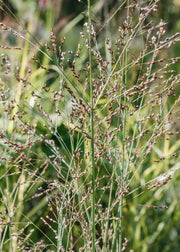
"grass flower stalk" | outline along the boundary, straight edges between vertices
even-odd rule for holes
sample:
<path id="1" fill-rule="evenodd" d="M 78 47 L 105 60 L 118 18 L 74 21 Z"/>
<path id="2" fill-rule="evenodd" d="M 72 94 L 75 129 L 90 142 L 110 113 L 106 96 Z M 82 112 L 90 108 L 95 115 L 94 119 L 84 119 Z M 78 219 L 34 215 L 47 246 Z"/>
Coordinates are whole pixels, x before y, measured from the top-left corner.
<path id="1" fill-rule="evenodd" d="M 94 151 L 94 107 L 93 94 L 92 75 L 92 54 L 91 39 L 92 41 L 91 34 L 91 4 L 90 0 L 88 0 L 88 15 L 89 41 L 89 76 L 90 94 L 90 104 L 91 108 L 90 113 L 90 123 L 91 141 L 91 162 L 92 170 L 91 174 L 92 188 L 92 207 L 91 212 L 92 232 L 92 251 L 94 252 L 95 250 L 95 170 Z"/>

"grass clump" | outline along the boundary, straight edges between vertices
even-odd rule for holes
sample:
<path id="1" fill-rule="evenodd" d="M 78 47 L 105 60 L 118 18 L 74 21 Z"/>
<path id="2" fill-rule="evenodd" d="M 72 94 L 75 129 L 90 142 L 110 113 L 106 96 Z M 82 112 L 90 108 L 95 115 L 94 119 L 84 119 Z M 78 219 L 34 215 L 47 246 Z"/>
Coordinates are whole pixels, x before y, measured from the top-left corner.
<path id="1" fill-rule="evenodd" d="M 85 23 L 78 37 L 78 43 L 66 50 L 65 29 L 60 39 L 54 30 L 50 31 L 49 41 L 38 41 L 33 34 L 33 19 L 27 20 L 27 29 L 22 31 L 23 25 L 14 28 L 4 23 L 0 24 L 4 44 L 1 44 L 1 54 L 0 65 L 1 69 L 0 86 L 1 91 L 0 144 L 2 150 L 0 175 L 1 187 L 0 223 L 1 251 L 150 251 L 160 244 L 163 250 L 167 251 L 178 246 L 178 226 L 172 226 L 171 218 L 177 218 L 175 211 L 178 206 L 178 184 L 173 183 L 176 171 L 180 169 L 179 154 L 179 95 L 178 90 L 179 76 L 175 69 L 179 61 L 180 57 L 170 57 L 172 46 L 179 41 L 179 33 L 172 35 L 166 34 L 166 23 L 161 20 L 157 22 L 156 15 L 159 0 L 149 1 L 117 1 L 115 9 L 111 8 L 110 14 L 104 0 L 91 6 L 90 0 L 82 16 L 85 16 Z M 98 15 L 100 3 L 104 11 L 104 24 L 102 25 L 94 13 Z M 14 46 L 8 43 L 9 35 L 15 42 Z M 75 17 L 70 24 L 73 29 L 76 22 Z M 2 2 L 2 10 L 8 11 Z M 117 33 L 112 29 L 118 26 Z M 170 240 L 174 243 L 165 242 Z"/>

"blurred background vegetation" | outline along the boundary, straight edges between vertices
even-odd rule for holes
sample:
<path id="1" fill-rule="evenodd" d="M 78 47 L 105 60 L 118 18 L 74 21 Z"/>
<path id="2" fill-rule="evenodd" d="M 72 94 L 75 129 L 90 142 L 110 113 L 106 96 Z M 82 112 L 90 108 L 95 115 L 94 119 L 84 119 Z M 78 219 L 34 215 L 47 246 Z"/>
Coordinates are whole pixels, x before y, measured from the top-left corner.
<path id="1" fill-rule="evenodd" d="M 27 29 L 31 32 L 30 39 L 33 43 L 42 45 L 41 48 L 43 51 L 43 46 L 49 39 L 51 28 L 53 30 L 60 44 L 63 37 L 67 37 L 63 49 L 65 51 L 76 51 L 80 40 L 79 32 L 83 30 L 82 26 L 84 22 L 84 16 L 81 12 L 86 12 L 86 1 L 68 0 L 10 0 L 8 1 L 2 1 L 5 3 L 4 10 L 0 10 L 0 21 L 27 36 L 23 29 Z M 152 251 L 156 252 L 163 251 L 167 252 L 170 251 L 176 252 L 180 251 L 180 205 L 179 201 L 180 197 L 180 175 L 176 180 L 176 186 L 172 180 L 168 186 L 163 196 L 161 190 L 156 196 L 156 200 L 159 198 L 163 204 L 167 204 L 170 206 L 167 211 L 150 209 L 146 212 L 146 217 L 144 214 L 144 208 L 141 208 L 141 203 L 154 204 L 150 194 L 147 193 L 146 198 L 138 201 L 134 200 L 132 205 L 129 204 L 125 210 L 127 216 L 125 220 L 127 228 L 125 232 L 129 240 L 129 248 L 133 248 L 136 251 Z M 119 6 L 122 0 L 93 0 L 92 5 L 94 23 L 97 34 L 99 40 L 99 44 L 104 43 L 105 38 L 112 34 L 115 41 L 119 25 L 123 23 L 124 16 L 123 15 L 124 11 L 123 7 L 109 22 L 109 19 Z M 154 22 L 162 18 L 167 24 L 167 36 L 168 36 L 180 31 L 180 0 L 160 0 L 158 10 L 153 18 Z M 10 34 L 2 33 L 1 31 L 0 37 L 2 45 L 4 41 L 12 46 L 20 46 L 24 43 Z M 31 81 L 37 89 L 45 84 L 46 76 L 41 72 L 35 71 L 33 76 L 31 77 Z M 35 200 L 30 203 L 26 210 L 28 213 L 28 218 L 39 218 L 33 214 L 38 210 L 34 207 L 39 204 Z M 38 212 L 39 215 L 47 215 L 45 202 L 42 201 L 39 205 Z M 49 78 L 49 85 L 53 84 L 54 88 L 59 83 L 56 80 L 56 73 L 52 72 Z M 175 45 L 171 53 L 168 57 L 175 57 L 179 56 L 180 49 L 180 45 Z M 39 153 L 43 151 L 48 155 L 48 150 L 43 146 L 37 146 L 34 152 Z M 39 223 L 41 229 L 51 238 L 51 230 Z M 67 144 L 69 140 L 65 128 L 60 123 L 61 133 L 64 129 L 64 140 Z M 39 125 L 39 133 L 46 133 L 40 124 L 41 118 L 35 120 Z M 42 55 L 41 61 L 44 65 L 48 64 L 48 58 Z M 30 49 L 30 56 L 37 52 L 33 45 Z M 79 63 L 81 68 L 86 59 L 81 59 Z M 180 65 L 176 64 L 176 71 L 180 73 Z M 34 240 L 39 240 L 38 234 L 34 234 Z M 44 98 L 44 105 L 49 106 Z M 134 227 L 128 224 L 134 222 Z M 49 172 L 49 177 L 54 175 Z M 37 67 L 34 63 L 33 67 L 36 69 Z M 27 59 L 26 65 L 30 64 Z M 11 85 L 13 90 L 13 81 Z M 36 162 L 35 167 L 39 163 Z M 11 55 L 12 59 L 15 56 Z M 34 120 L 33 114 L 32 120 Z M 3 124 L 1 127 L 5 127 Z"/>

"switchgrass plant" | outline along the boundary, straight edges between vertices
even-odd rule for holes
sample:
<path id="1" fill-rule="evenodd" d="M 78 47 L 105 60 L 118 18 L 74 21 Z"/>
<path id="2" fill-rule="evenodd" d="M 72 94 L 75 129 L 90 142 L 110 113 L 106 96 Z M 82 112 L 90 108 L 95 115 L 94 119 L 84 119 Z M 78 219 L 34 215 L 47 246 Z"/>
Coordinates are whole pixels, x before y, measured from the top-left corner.
<path id="1" fill-rule="evenodd" d="M 37 41 L 33 34 L 33 19 L 27 20 L 27 29 L 19 22 L 20 27 L 14 28 L 1 22 L 1 76 L 0 80 L 1 96 L 1 124 L 0 143 L 1 149 L 0 192 L 1 196 L 0 213 L 0 251 L 160 251 L 178 250 L 179 239 L 178 210 L 179 185 L 178 172 L 180 167 L 179 150 L 179 74 L 174 70 L 179 61 L 179 57 L 170 57 L 172 46 L 179 41 L 179 33 L 172 35 L 166 34 L 166 23 L 156 18 L 159 0 L 137 1 L 118 1 L 109 14 L 106 1 L 101 1 L 91 6 L 90 0 L 82 17 L 85 16 L 85 23 L 79 35 L 77 44 L 66 50 L 66 37 L 59 38 L 51 29 L 49 42 Z M 99 5 L 107 16 L 101 26 L 97 16 Z M 8 44 L 8 40 L 15 41 L 14 45 Z M 71 23 L 72 28 L 76 22 L 75 17 Z M 8 11 L 2 3 L 2 10 Z M 112 28 L 118 26 L 117 32 Z"/>

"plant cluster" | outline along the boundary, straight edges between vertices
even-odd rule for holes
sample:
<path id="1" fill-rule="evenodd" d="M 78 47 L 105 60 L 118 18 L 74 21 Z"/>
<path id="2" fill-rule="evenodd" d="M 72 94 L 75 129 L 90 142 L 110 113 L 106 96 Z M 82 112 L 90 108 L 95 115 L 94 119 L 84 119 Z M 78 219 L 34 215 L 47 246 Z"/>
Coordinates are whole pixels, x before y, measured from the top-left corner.
<path id="1" fill-rule="evenodd" d="M 180 169 L 179 154 L 179 116 L 179 74 L 174 70 L 179 61 L 180 57 L 169 57 L 173 45 L 180 40 L 179 32 L 174 35 L 166 34 L 166 23 L 161 20 L 157 23 L 154 17 L 158 7 L 159 0 L 135 1 L 135 0 L 118 3 L 118 7 L 100 29 L 93 15 L 93 8 L 88 0 L 87 10 L 84 15 L 86 19 L 76 50 L 65 50 L 66 37 L 59 39 L 52 28 L 49 40 L 42 46 L 27 29 L 25 33 L 0 22 L 1 33 L 4 43 L 0 45 L 1 49 L 0 66 L 1 70 L 0 79 L 0 143 L 1 149 L 0 168 L 0 235 L 1 239 L 0 251 L 130 251 L 150 251 L 149 248 L 155 248 L 159 238 L 166 225 L 165 220 L 166 216 L 172 216 L 177 206 L 178 187 L 173 184 L 174 173 Z M 118 25 L 118 30 L 114 36 L 108 27 L 119 12 L 123 13 L 123 23 Z M 170 226 L 168 230 L 174 243 L 178 242 L 177 228 Z M 13 45 L 7 43 L 8 39 L 15 41 Z M 107 30 L 108 36 L 104 36 L 103 29 Z M 169 244 L 163 244 L 168 252 Z"/>

